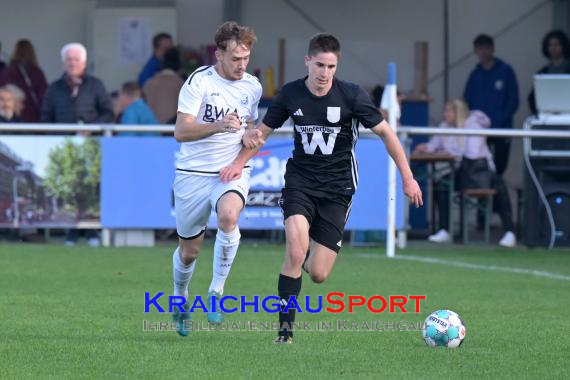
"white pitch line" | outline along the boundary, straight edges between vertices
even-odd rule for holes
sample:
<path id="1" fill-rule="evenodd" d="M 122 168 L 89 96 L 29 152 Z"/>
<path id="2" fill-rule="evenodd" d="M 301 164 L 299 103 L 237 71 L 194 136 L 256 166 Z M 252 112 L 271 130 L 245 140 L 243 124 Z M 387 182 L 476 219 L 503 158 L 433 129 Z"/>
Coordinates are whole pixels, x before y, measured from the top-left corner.
<path id="1" fill-rule="evenodd" d="M 483 270 L 511 273 L 530 275 L 537 277 L 541 277 L 559 280 L 570 281 L 570 276 L 566 275 L 543 271 L 532 270 L 528 269 L 511 267 L 505 267 L 493 265 L 476 264 L 457 261 L 453 261 L 430 257 L 425 257 L 409 255 L 396 255 L 393 259 L 414 261 L 432 264 L 446 265 L 461 268 Z M 356 254 L 362 257 L 387 258 L 387 257 L 377 254 Z"/>

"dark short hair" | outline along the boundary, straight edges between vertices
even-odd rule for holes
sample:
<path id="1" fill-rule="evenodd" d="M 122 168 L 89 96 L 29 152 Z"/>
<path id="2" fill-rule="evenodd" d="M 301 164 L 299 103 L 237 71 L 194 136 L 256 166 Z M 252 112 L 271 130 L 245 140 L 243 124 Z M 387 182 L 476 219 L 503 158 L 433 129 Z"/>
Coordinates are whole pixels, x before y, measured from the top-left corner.
<path id="1" fill-rule="evenodd" d="M 243 44 L 250 50 L 257 39 L 254 30 L 248 27 L 240 25 L 234 21 L 226 21 L 217 30 L 214 38 L 215 40 L 216 47 L 221 50 L 226 50 L 228 42 L 234 40 L 239 44 Z"/>
<path id="2" fill-rule="evenodd" d="M 494 42 L 493 38 L 489 35 L 485 34 L 480 34 L 473 40 L 473 44 L 475 48 L 484 46 L 493 47 L 494 47 Z"/>
<path id="3" fill-rule="evenodd" d="M 129 96 L 134 96 L 138 94 L 140 94 L 141 90 L 140 87 L 137 82 L 133 81 L 124 82 L 121 88 L 121 92 Z"/>
<path id="4" fill-rule="evenodd" d="M 338 39 L 331 34 L 327 33 L 319 33 L 314 35 L 309 42 L 308 51 L 308 56 L 314 56 L 320 53 L 326 53 L 330 52 L 335 54 L 339 57 L 341 48 Z"/>
<path id="5" fill-rule="evenodd" d="M 164 54 L 164 56 L 162 66 L 163 69 L 170 69 L 174 71 L 178 71 L 180 69 L 181 65 L 181 61 L 180 52 L 178 48 L 174 47 L 173 48 L 169 48 Z"/>
<path id="6" fill-rule="evenodd" d="M 170 34 L 162 32 L 157 34 L 153 37 L 153 42 L 152 40 L 153 48 L 155 49 L 159 47 L 161 41 L 165 39 L 169 39 L 172 40 L 172 36 Z"/>
<path id="7" fill-rule="evenodd" d="M 570 42 L 568 36 L 561 30 L 553 30 L 546 34 L 542 41 L 542 53 L 545 57 L 549 59 L 551 58 L 549 54 L 548 49 L 549 41 L 553 38 L 557 39 L 562 47 L 563 55 L 566 58 L 570 58 Z"/>

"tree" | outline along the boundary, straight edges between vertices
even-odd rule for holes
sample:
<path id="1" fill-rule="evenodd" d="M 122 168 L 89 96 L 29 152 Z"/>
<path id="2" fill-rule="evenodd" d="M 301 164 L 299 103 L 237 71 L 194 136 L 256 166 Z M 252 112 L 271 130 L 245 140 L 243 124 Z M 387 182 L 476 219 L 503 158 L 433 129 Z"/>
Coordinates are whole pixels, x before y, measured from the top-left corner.
<path id="1" fill-rule="evenodd" d="M 100 166 L 101 156 L 100 145 L 98 139 L 86 138 L 82 144 L 76 144 L 68 137 L 62 144 L 52 149 L 49 154 L 49 162 L 45 182 L 46 186 L 56 197 L 75 211 L 79 220 L 89 212 L 98 212 L 99 208 Z"/>

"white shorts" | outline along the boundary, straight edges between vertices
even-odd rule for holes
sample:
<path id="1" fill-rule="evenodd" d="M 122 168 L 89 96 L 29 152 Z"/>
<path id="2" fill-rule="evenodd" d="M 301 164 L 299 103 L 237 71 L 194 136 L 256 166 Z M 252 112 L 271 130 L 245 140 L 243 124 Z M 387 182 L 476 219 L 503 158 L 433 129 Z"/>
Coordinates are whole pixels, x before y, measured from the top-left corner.
<path id="1" fill-rule="evenodd" d="M 202 234 L 206 228 L 212 210 L 216 211 L 217 201 L 225 194 L 229 192 L 235 192 L 241 197 L 245 204 L 249 190 L 249 180 L 251 172 L 251 168 L 245 168 L 240 179 L 226 183 L 222 183 L 219 176 L 207 176 L 199 175 L 177 171 L 173 187 L 175 202 L 175 209 L 177 232 L 180 238 L 188 240 L 196 238 Z"/>

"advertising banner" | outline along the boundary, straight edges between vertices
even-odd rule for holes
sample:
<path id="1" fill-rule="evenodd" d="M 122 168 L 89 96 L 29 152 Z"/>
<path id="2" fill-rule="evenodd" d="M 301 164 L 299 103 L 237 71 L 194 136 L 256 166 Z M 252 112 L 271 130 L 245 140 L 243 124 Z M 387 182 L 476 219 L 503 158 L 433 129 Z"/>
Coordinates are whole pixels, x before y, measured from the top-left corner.
<path id="1" fill-rule="evenodd" d="M 0 139 L 0 228 L 71 228 L 83 223 L 98 224 L 100 216 L 100 168 L 101 154 L 99 138 L 51 136 L 2 135 Z"/>
<path id="2" fill-rule="evenodd" d="M 151 137 L 114 137 L 102 139 L 101 198 L 101 222 L 104 228 L 139 229 L 150 228 L 175 228 L 174 207 L 172 188 L 175 172 L 174 161 L 180 145 L 171 138 Z M 278 205 L 281 189 L 284 184 L 283 175 L 287 161 L 293 149 L 293 137 L 271 136 L 262 150 L 249 162 L 252 167 L 251 187 L 246 209 L 242 212 L 239 223 L 241 229 L 283 229 L 282 213 Z M 386 226 L 387 188 L 387 166 L 388 155 L 382 143 L 377 137 L 373 139 L 360 139 L 357 145 L 356 153 L 359 164 L 359 182 L 347 228 L 357 230 L 383 230 Z M 401 226 L 403 205 L 399 178 L 397 226 Z M 215 214 L 211 215 L 209 228 L 215 228 L 216 224 Z"/>

